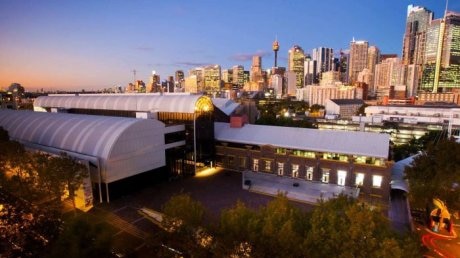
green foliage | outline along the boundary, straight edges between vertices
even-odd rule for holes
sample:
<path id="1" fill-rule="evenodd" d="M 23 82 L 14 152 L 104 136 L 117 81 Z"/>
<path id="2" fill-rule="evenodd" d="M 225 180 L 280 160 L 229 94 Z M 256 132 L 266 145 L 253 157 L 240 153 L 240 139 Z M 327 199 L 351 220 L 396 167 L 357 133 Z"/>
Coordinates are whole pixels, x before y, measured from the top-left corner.
<path id="1" fill-rule="evenodd" d="M 169 201 L 164 204 L 163 209 L 163 213 L 168 217 L 174 219 L 178 219 L 182 221 L 184 225 L 188 226 L 195 227 L 202 225 L 205 212 L 204 206 L 199 202 L 191 198 L 190 194 L 179 194 L 171 197 Z"/>
<path id="2" fill-rule="evenodd" d="M 419 255 L 416 242 L 406 241 L 397 236 L 390 228 L 388 221 L 379 211 L 373 210 L 345 196 L 340 196 L 336 199 L 321 203 L 311 214 L 303 212 L 291 204 L 284 196 L 280 195 L 266 206 L 255 211 L 247 208 L 243 203 L 239 202 L 233 208 L 225 210 L 222 214 L 219 226 L 217 255 L 222 256 L 231 256 L 237 254 L 241 257 L 415 257 Z M 246 253 L 237 252 L 242 244 L 248 245 L 250 252 Z M 406 247 L 410 251 L 405 251 Z"/>
<path id="3" fill-rule="evenodd" d="M 93 224 L 90 219 L 90 218 L 83 214 L 67 222 L 59 238 L 53 246 L 48 256 L 49 258 L 60 257 L 74 258 L 81 257 L 111 257 L 111 247 L 113 240 L 112 233 L 108 228 L 103 226 L 103 224 Z"/>
<path id="4" fill-rule="evenodd" d="M 460 182 L 460 144 L 452 140 L 442 140 L 435 144 L 431 144 L 426 151 L 419 156 L 415 158 L 412 167 L 407 167 L 405 171 L 406 177 L 409 181 L 411 192 L 410 190 L 409 197 L 414 207 L 424 207 L 431 202 L 433 198 L 438 198 L 444 201 L 449 208 L 456 209 L 460 209 L 460 188 L 458 185 Z"/>
<path id="5" fill-rule="evenodd" d="M 447 133 L 442 131 L 430 131 L 418 139 L 413 138 L 406 144 L 394 146 L 392 148 L 393 160 L 398 161 L 406 158 L 416 154 L 421 151 L 427 150 L 429 144 L 432 144 L 440 140 L 446 139 Z"/>
<path id="6" fill-rule="evenodd" d="M 387 220 L 380 211 L 374 210 L 345 196 L 339 196 L 338 198 L 325 202 L 321 202 L 318 208 L 314 209 L 310 222 L 312 230 L 308 233 L 307 242 L 308 257 L 405 257 L 410 251 L 410 257 L 418 257 L 419 255 L 416 242 L 403 242 L 402 239 L 391 230 Z M 317 243 L 321 243 L 319 248 Z M 403 251 L 408 247 L 408 251 Z"/>

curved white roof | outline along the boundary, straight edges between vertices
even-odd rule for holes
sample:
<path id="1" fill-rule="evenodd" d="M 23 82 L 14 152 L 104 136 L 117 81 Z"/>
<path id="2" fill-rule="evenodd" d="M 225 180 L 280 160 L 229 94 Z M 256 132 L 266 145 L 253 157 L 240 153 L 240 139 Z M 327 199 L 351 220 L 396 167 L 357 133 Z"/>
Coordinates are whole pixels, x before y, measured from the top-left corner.
<path id="1" fill-rule="evenodd" d="M 80 115 L 61 113 L 49 113 L 25 111 L 0 110 L 0 126 L 7 130 L 11 139 L 21 142 L 34 144 L 99 158 L 103 175 L 103 181 L 108 183 L 165 165 L 164 150 L 164 124 L 157 120 L 85 115 Z"/>
<path id="2" fill-rule="evenodd" d="M 419 153 L 402 160 L 399 161 L 394 164 L 392 168 L 392 179 L 390 185 L 391 185 L 391 189 L 397 189 L 402 190 L 406 192 L 409 192 L 408 181 L 404 178 L 405 174 L 405 168 L 408 167 L 412 166 L 413 160 L 421 154 Z"/>
<path id="3" fill-rule="evenodd" d="M 102 94 L 98 95 L 76 95 L 72 96 L 66 95 L 41 96 L 36 99 L 34 103 L 34 107 L 51 108 L 64 108 L 68 109 L 73 108 L 85 109 L 108 110 L 139 111 L 147 112 L 149 111 L 168 112 L 194 113 L 197 102 L 201 98 L 209 98 L 201 95 L 163 95 L 141 94 L 136 95 L 126 94 Z"/>
<path id="4" fill-rule="evenodd" d="M 314 129 L 259 125 L 247 124 L 240 128 L 233 128 L 227 123 L 215 122 L 215 140 L 246 144 L 267 145 L 267 144 L 283 148 L 295 149 L 312 151 L 338 153 L 344 154 L 370 156 L 371 157 L 388 158 L 389 142 L 389 134 L 383 134 L 364 132 L 322 130 Z"/>

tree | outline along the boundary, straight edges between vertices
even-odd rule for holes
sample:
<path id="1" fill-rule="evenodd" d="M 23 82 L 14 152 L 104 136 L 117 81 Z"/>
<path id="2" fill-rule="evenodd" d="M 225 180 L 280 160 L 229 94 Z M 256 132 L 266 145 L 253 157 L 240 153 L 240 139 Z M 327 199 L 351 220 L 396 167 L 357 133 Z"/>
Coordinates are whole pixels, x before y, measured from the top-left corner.
<path id="1" fill-rule="evenodd" d="M 433 198 L 438 198 L 444 201 L 449 208 L 454 209 L 460 209 L 460 144 L 452 140 L 442 140 L 435 144 L 431 144 L 425 152 L 415 158 L 412 166 L 405 169 L 406 177 L 409 181 L 410 190 L 409 194 L 409 198 L 414 207 L 426 207 L 426 205 L 431 203 Z"/>
<path id="2" fill-rule="evenodd" d="M 204 206 L 199 202 L 191 198 L 190 194 L 185 194 L 181 193 L 173 196 L 167 201 L 163 207 L 163 212 L 165 215 L 164 222 L 163 222 L 166 228 L 171 228 L 173 231 L 162 236 L 162 241 L 167 245 L 178 249 L 183 252 L 188 252 L 193 254 L 197 257 L 206 257 L 208 254 L 209 245 L 205 247 L 200 245 L 201 237 L 199 233 L 206 232 L 204 228 L 203 221 L 205 213 L 206 212 Z"/>
<path id="3" fill-rule="evenodd" d="M 203 224 L 203 220 L 205 212 L 204 206 L 199 202 L 191 198 L 190 194 L 182 194 L 184 193 L 172 196 L 169 201 L 164 204 L 163 209 L 163 213 L 168 217 L 176 219 L 179 219 L 186 225 L 194 227 L 197 227 Z"/>
<path id="4" fill-rule="evenodd" d="M 76 217 L 67 222 L 62 233 L 56 242 L 52 247 L 47 257 L 53 258 L 54 257 L 65 257 L 69 258 L 86 257 L 112 257 L 110 250 L 113 242 L 112 233 L 109 228 L 108 228 L 102 224 L 95 224 L 90 220 L 91 218 L 83 214 L 78 217 Z"/>
<path id="5" fill-rule="evenodd" d="M 52 187 L 61 187 L 62 193 L 66 188 L 69 194 L 69 197 L 72 201 L 74 208 L 76 207 L 75 200 L 75 193 L 83 182 L 83 180 L 89 176 L 88 172 L 85 166 L 67 154 L 63 152 L 60 156 L 51 156 L 50 161 L 48 173 L 50 173 L 49 177 L 57 180 L 53 181 L 55 185 Z"/>
<path id="6" fill-rule="evenodd" d="M 309 250 L 308 257 L 419 257 L 420 255 L 416 242 L 406 241 L 407 237 L 401 237 L 392 231 L 388 221 L 380 211 L 371 209 L 365 205 L 359 203 L 347 196 L 339 196 L 338 198 L 330 200 L 326 202 L 322 201 L 317 208 L 313 211 L 310 222 L 311 226 L 306 242 L 307 250 Z M 318 248 L 318 243 L 322 244 Z"/>

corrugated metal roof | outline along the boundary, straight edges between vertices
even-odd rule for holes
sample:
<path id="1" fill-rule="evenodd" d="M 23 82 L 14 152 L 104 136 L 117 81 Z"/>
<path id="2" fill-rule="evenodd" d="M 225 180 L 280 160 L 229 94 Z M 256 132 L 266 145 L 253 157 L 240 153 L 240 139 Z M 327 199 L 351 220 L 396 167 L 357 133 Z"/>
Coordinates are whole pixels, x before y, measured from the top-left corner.
<path id="1" fill-rule="evenodd" d="M 0 126 L 7 130 L 11 138 L 15 140 L 32 143 L 101 158 L 103 160 L 107 160 L 114 145 L 122 133 L 131 127 L 140 124 L 153 130 L 165 126 L 157 120 L 150 120 L 103 116 L 81 115 L 58 113 L 49 113 L 25 111 L 0 110 Z"/>
<path id="2" fill-rule="evenodd" d="M 136 95 L 126 94 L 101 94 L 99 95 L 89 95 L 61 96 L 57 95 L 49 96 L 41 96 L 36 99 L 34 103 L 35 107 L 61 108 L 72 109 L 70 108 L 81 109 L 112 110 L 135 111 L 148 111 L 169 112 L 194 113 L 196 104 L 200 98 L 207 98 L 206 96 L 198 95 L 162 95 L 140 94 Z"/>
<path id="3" fill-rule="evenodd" d="M 228 116 L 232 114 L 235 109 L 240 106 L 240 104 L 233 101 L 233 100 L 221 98 L 212 98 L 212 101 L 214 105 L 215 106 Z"/>
<path id="4" fill-rule="evenodd" d="M 383 134 L 364 132 L 341 131 L 323 130 L 300 128 L 256 125 L 247 124 L 240 128 L 231 128 L 228 123 L 215 122 L 215 139 L 221 141 L 240 143 L 244 144 L 267 145 L 271 145 L 283 148 L 335 153 L 366 156 L 384 158 L 388 158 L 389 142 L 389 134 Z"/>

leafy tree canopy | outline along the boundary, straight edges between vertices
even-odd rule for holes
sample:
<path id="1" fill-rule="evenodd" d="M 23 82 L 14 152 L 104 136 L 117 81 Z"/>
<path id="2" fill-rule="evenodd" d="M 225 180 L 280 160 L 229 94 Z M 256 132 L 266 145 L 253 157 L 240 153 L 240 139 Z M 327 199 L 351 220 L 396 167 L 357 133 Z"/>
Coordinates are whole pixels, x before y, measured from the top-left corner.
<path id="1" fill-rule="evenodd" d="M 438 198 L 444 201 L 449 208 L 454 209 L 460 209 L 460 144 L 452 140 L 442 140 L 435 144 L 430 144 L 427 150 L 419 156 L 414 159 L 413 165 L 405 170 L 406 177 L 409 181 L 410 190 L 409 195 L 410 200 L 415 207 L 426 207 L 426 205 L 431 203 L 433 198 Z"/>

